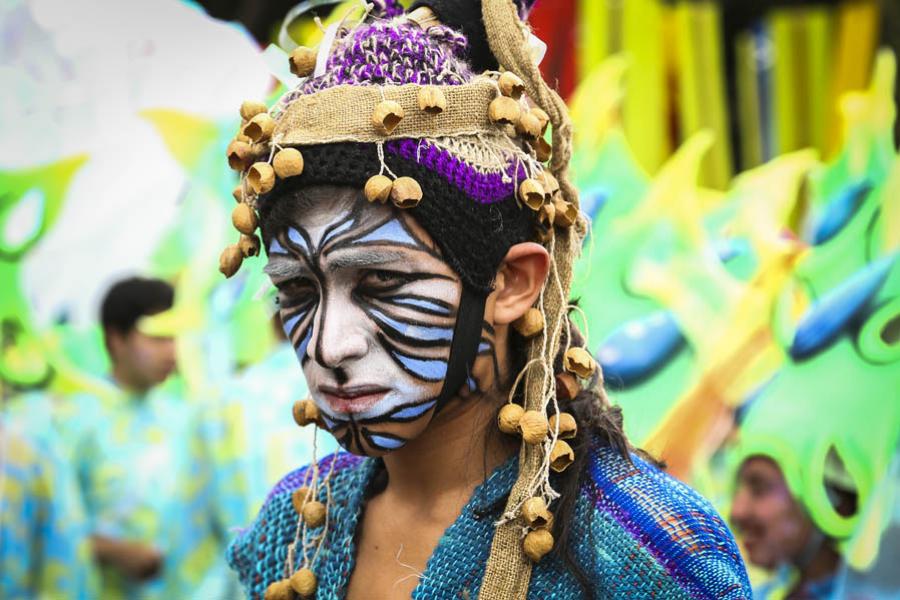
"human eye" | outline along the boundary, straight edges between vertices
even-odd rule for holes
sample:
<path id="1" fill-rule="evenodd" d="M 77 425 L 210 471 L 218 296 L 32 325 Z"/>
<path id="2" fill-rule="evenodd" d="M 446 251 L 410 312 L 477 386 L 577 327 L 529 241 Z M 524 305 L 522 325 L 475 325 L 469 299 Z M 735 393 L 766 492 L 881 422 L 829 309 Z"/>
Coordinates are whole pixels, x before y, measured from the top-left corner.
<path id="1" fill-rule="evenodd" d="M 405 285 L 414 279 L 409 274 L 396 271 L 377 269 L 364 271 L 360 279 L 359 286 L 363 291 L 372 292 L 384 292 L 391 291 Z"/>
<path id="2" fill-rule="evenodd" d="M 316 285 L 310 279 L 302 277 L 296 277 L 275 283 L 278 293 L 277 300 L 280 307 L 285 308 L 301 303 L 307 300 L 317 293 Z"/>

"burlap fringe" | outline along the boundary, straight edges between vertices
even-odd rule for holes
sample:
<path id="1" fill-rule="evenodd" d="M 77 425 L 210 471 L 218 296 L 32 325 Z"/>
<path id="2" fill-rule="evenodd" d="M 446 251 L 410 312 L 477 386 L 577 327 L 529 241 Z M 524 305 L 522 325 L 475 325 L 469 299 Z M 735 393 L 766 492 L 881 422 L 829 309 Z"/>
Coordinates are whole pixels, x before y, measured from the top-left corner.
<path id="1" fill-rule="evenodd" d="M 579 207 L 577 192 L 568 177 L 568 168 L 571 155 L 571 125 L 566 107 L 560 96 L 548 87 L 528 51 L 527 31 L 512 0 L 482 0 L 482 14 L 490 47 L 501 66 L 523 78 L 529 97 L 549 115 L 552 126 L 552 154 L 550 169 L 559 182 L 565 200 Z M 555 401 L 555 382 L 552 369 L 555 356 L 559 352 L 563 328 L 567 326 L 568 299 L 575 260 L 579 254 L 587 228 L 585 218 L 579 213 L 578 222 L 570 229 L 556 231 L 552 242 L 550 277 L 538 303 L 544 314 L 546 326 L 544 332 L 530 342 L 527 364 L 541 363 L 540 368 L 529 368 L 525 376 L 525 409 L 544 411 L 550 401 Z M 531 575 L 532 564 L 524 554 L 522 543 L 522 527 L 515 519 L 503 518 L 497 526 L 479 594 L 480 600 L 508 600 L 526 598 Z M 510 494 L 504 516 L 515 515 L 524 501 L 536 492 L 545 495 L 546 476 L 544 467 L 546 446 L 532 446 L 523 443 L 519 460 L 519 474 Z"/>

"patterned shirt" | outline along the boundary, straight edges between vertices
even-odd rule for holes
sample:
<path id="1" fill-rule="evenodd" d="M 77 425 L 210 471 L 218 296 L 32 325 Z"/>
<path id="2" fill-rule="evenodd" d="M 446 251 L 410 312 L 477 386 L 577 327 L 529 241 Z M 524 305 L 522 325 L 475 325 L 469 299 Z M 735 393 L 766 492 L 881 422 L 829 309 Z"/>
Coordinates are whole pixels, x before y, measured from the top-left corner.
<path id="1" fill-rule="evenodd" d="M 44 444 L 7 423 L 0 421 L 0 598 L 13 599 L 36 598 L 65 598 L 71 600 L 84 600 L 96 597 L 96 574 L 92 567 L 87 525 L 71 469 L 64 463 L 58 447 Z"/>
<path id="2" fill-rule="evenodd" d="M 694 491 L 636 456 L 629 462 L 609 449 L 595 444 L 574 510 L 569 538 L 575 560 L 592 583 L 589 598 L 689 598 L 748 599 L 752 597 L 746 571 L 730 531 L 711 505 Z M 495 523 L 517 476 L 518 457 L 512 457 L 477 488 L 455 522 L 444 532 L 411 598 L 418 599 L 477 598 L 492 540 Z M 329 526 L 324 547 L 312 567 L 318 578 L 318 598 L 344 598 L 355 561 L 354 537 L 369 483 L 383 462 L 340 453 L 323 460 L 319 468 L 324 472 L 333 467 L 329 508 Z M 283 577 L 288 548 L 294 537 L 297 517 L 291 502 L 291 492 L 304 484 L 307 467 L 288 474 L 272 491 L 253 525 L 232 541 L 227 554 L 230 565 L 237 571 L 250 598 L 261 600 L 267 585 Z M 562 558 L 551 552 L 533 568 L 528 598 L 535 600 L 565 600 L 585 597 L 580 585 Z"/>

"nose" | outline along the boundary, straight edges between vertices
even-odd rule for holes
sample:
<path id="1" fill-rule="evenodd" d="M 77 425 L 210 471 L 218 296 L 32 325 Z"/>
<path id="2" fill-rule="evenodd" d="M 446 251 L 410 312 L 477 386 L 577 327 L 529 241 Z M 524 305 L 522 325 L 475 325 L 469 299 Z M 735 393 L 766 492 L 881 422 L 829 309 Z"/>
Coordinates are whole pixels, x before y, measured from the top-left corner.
<path id="1" fill-rule="evenodd" d="M 745 488 L 742 486 L 737 489 L 732 502 L 731 511 L 731 520 L 734 526 L 740 530 L 747 520 L 750 514 L 750 501 L 749 494 Z"/>
<path id="2" fill-rule="evenodd" d="M 325 297 L 319 308 L 310 345 L 316 361 L 325 368 L 333 369 L 344 366 L 366 354 L 368 347 L 364 324 L 366 319 L 365 314 L 348 299 L 340 298 L 331 298 Z"/>

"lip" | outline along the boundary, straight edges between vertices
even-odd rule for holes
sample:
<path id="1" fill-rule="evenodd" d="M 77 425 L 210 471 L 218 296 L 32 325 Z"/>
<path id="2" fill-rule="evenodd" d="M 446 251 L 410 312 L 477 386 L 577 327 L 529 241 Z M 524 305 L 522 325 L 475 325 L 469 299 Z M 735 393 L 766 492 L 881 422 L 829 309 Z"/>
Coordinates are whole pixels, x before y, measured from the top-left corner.
<path id="1" fill-rule="evenodd" d="M 360 413 L 369 409 L 382 400 L 390 389 L 374 385 L 355 385 L 353 386 L 319 386 L 318 391 L 331 408 L 338 413 L 349 414 Z"/>

